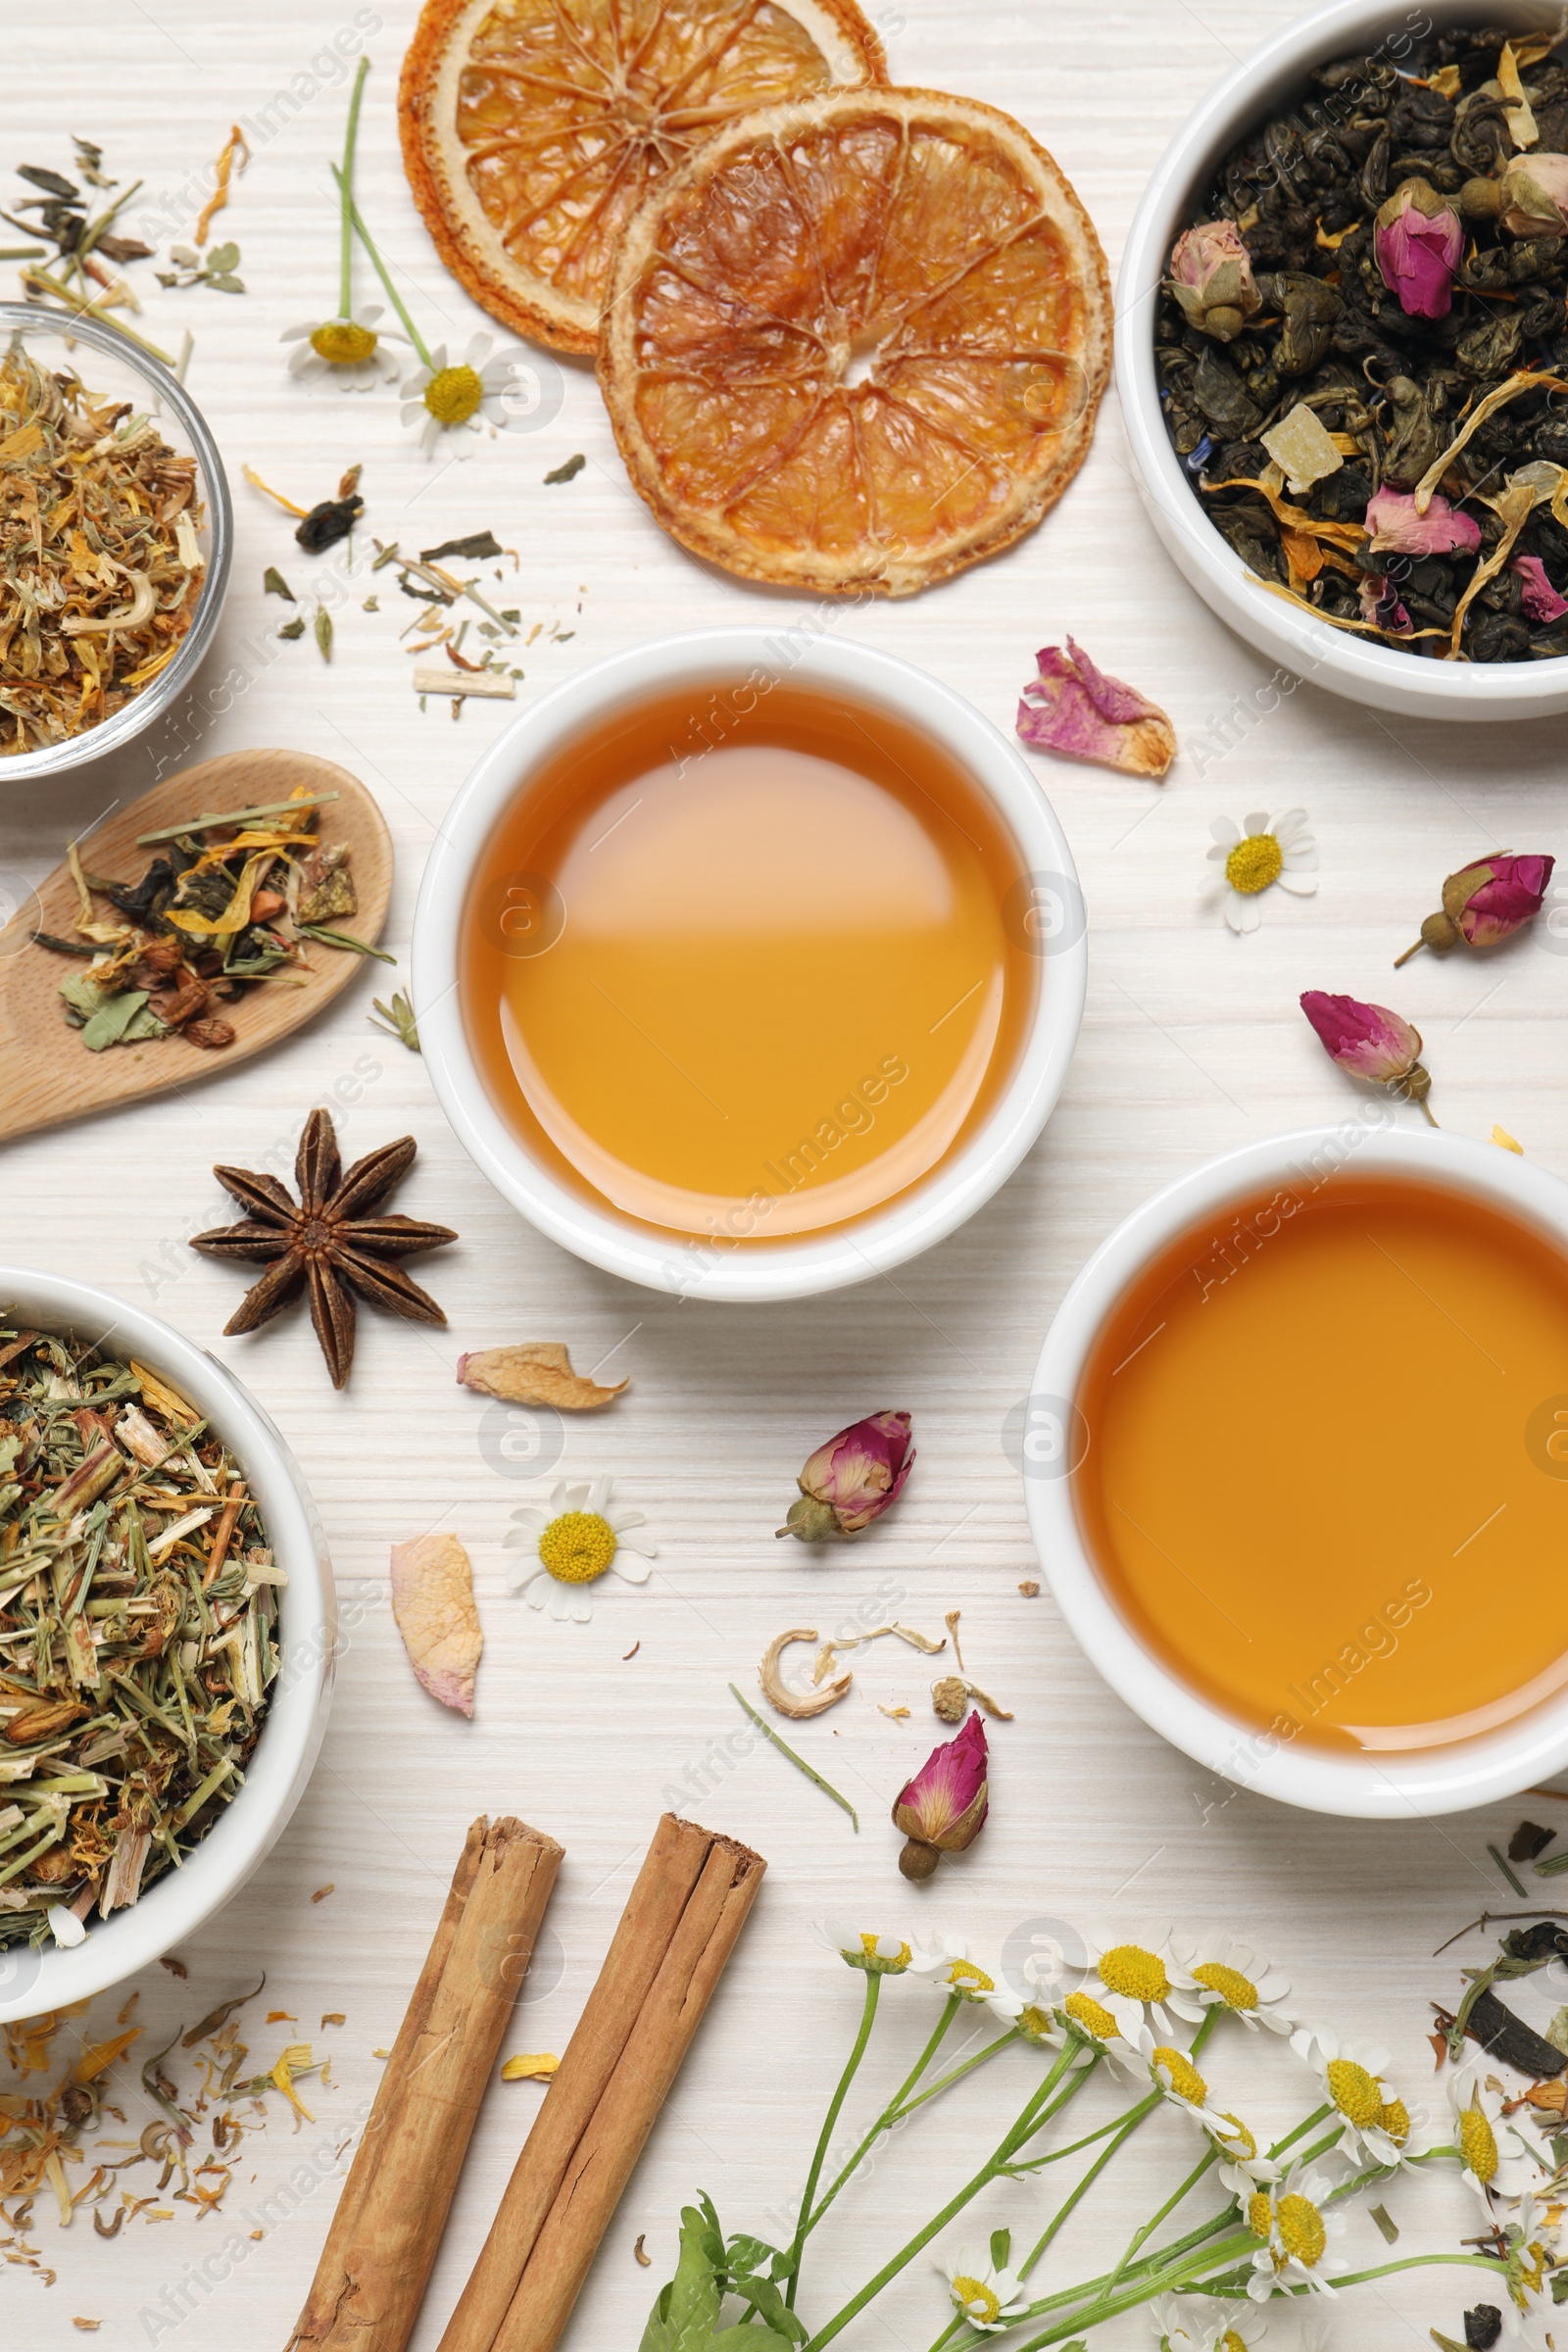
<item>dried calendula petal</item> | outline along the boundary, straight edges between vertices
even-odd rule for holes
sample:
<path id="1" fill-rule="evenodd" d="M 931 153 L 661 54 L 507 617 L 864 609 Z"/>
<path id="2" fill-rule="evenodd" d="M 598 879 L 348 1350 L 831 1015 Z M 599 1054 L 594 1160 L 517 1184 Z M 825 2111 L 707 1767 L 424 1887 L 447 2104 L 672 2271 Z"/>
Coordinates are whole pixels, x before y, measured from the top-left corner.
<path id="1" fill-rule="evenodd" d="M 391 1547 L 391 1579 L 394 1615 L 417 1680 L 441 1703 L 471 1718 L 474 1712 L 474 1685 L 483 1640 L 473 1596 L 470 1559 L 456 1535 L 428 1535 Z"/>
<path id="2" fill-rule="evenodd" d="M 505 2061 L 501 2069 L 501 2079 L 506 2082 L 554 2077 L 561 2063 L 557 2055 L 550 2053 L 516 2054 Z"/>
<path id="3" fill-rule="evenodd" d="M 760 1667 L 760 1681 L 765 1696 L 777 1711 L 795 1720 L 804 1720 L 821 1714 L 847 1694 L 853 1683 L 853 1673 L 848 1670 L 805 1696 L 793 1692 L 783 1681 L 780 1661 L 785 1647 L 798 1642 L 814 1642 L 818 1638 L 814 1629 L 792 1629 L 776 1638 L 768 1646 Z"/>
<path id="4" fill-rule="evenodd" d="M 555 1343 L 533 1343 L 466 1353 L 458 1360 L 457 1377 L 460 1384 L 508 1402 L 549 1405 L 567 1410 L 588 1410 L 603 1406 L 624 1391 L 627 1381 L 605 1387 L 573 1373 L 567 1347 Z"/>
<path id="5" fill-rule="evenodd" d="M 1259 437 L 1262 445 L 1285 473 L 1291 494 L 1300 496 L 1318 481 L 1343 468 L 1345 459 L 1314 411 L 1300 401 L 1275 425 Z"/>

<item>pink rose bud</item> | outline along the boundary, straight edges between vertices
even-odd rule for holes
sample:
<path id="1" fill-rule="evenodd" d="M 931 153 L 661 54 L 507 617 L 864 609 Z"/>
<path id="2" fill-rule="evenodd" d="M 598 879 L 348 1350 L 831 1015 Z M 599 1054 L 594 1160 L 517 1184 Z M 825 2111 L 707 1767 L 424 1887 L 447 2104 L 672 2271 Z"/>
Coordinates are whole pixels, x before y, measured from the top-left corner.
<path id="1" fill-rule="evenodd" d="M 1559 237 L 1568 227 L 1568 155 L 1548 153 L 1527 153 L 1512 158 L 1501 178 L 1500 195 L 1502 224 L 1515 236 L 1537 238 Z"/>
<path id="2" fill-rule="evenodd" d="M 1419 940 L 1395 962 L 1396 968 L 1424 946 L 1441 953 L 1458 944 L 1490 948 L 1512 935 L 1535 917 L 1542 906 L 1555 865 L 1552 857 L 1506 853 L 1448 876 L 1443 887 L 1443 909 L 1423 921 Z"/>
<path id="3" fill-rule="evenodd" d="M 908 1839 L 900 1856 L 900 1869 L 906 1878 L 917 1882 L 932 1876 L 942 1853 L 963 1852 L 974 1840 L 986 1821 L 988 1809 L 988 1748 L 982 1718 L 974 1712 L 952 1740 L 938 1745 L 894 1801 L 891 1819 Z"/>
<path id="4" fill-rule="evenodd" d="M 1435 319 L 1446 317 L 1450 311 L 1452 279 L 1462 258 L 1464 238 L 1457 213 L 1423 177 L 1405 179 L 1376 214 L 1374 251 L 1385 284 L 1396 293 L 1406 315 Z"/>
<path id="5" fill-rule="evenodd" d="M 1390 1091 L 1420 1103 L 1430 1122 L 1437 1125 L 1426 1100 L 1432 1081 L 1419 1060 L 1422 1039 L 1414 1027 L 1391 1009 L 1339 995 L 1311 990 L 1300 995 L 1300 1006 L 1331 1058 L 1352 1075 L 1386 1086 Z"/>
<path id="6" fill-rule="evenodd" d="M 1170 285 L 1188 322 L 1202 332 L 1227 342 L 1241 331 L 1247 318 L 1259 310 L 1262 299 L 1254 282 L 1250 255 L 1233 221 L 1216 220 L 1187 230 L 1178 238 L 1170 256 Z"/>
<path id="7" fill-rule="evenodd" d="M 798 1478 L 802 1498 L 792 1505 L 777 1536 L 791 1535 L 808 1544 L 856 1535 L 890 1507 L 902 1492 L 915 1457 L 911 1440 L 911 1415 L 883 1410 L 846 1428 L 811 1454 Z"/>

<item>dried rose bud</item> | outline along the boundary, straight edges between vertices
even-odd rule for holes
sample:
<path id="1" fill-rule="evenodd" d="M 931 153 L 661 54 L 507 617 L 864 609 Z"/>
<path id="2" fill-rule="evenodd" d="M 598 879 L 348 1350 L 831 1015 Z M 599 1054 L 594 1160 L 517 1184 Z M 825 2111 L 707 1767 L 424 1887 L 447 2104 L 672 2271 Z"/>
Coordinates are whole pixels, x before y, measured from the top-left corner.
<path id="1" fill-rule="evenodd" d="M 1562 235 L 1568 227 L 1568 155 L 1553 153 L 1527 153 L 1512 158 L 1501 177 L 1499 192 L 1501 224 L 1517 237 L 1545 238 Z"/>
<path id="2" fill-rule="evenodd" d="M 1441 953 L 1458 945 L 1485 947 L 1494 946 L 1530 922 L 1541 908 L 1554 868 L 1553 857 L 1504 854 L 1448 876 L 1443 887 L 1443 909 L 1423 921 L 1419 940 L 1396 960 L 1396 969 L 1424 946 Z"/>
<path id="3" fill-rule="evenodd" d="M 983 1722 L 978 1713 L 971 1715 L 954 1740 L 939 1745 L 895 1800 L 891 1819 L 908 1840 L 900 1855 L 900 1869 L 908 1880 L 923 1881 L 934 1873 L 941 1854 L 965 1851 L 983 1828 L 988 1813 L 988 1753 Z"/>
<path id="4" fill-rule="evenodd" d="M 909 1413 L 883 1410 L 849 1426 L 812 1453 L 798 1478 L 802 1498 L 793 1504 L 776 1536 L 793 1535 L 803 1542 L 813 1543 L 858 1534 L 890 1507 L 904 1488 L 914 1458 Z"/>
<path id="5" fill-rule="evenodd" d="M 1233 221 L 1215 220 L 1188 229 L 1178 238 L 1170 257 L 1170 286 L 1190 325 L 1224 342 L 1241 332 L 1247 318 L 1258 311 L 1262 300 L 1254 281 L 1250 255 Z"/>
<path id="6" fill-rule="evenodd" d="M 1427 1102 L 1431 1079 L 1419 1060 L 1422 1043 L 1419 1031 L 1391 1009 L 1338 995 L 1308 990 L 1299 998 L 1300 1006 L 1331 1058 L 1352 1075 L 1378 1083 L 1408 1100 L 1419 1102 L 1431 1123 L 1437 1125 Z"/>
<path id="7" fill-rule="evenodd" d="M 1421 176 L 1405 179 L 1376 214 L 1374 251 L 1383 279 L 1408 316 L 1437 319 L 1447 316 L 1451 307 L 1452 279 L 1462 258 L 1464 239 L 1460 220 L 1446 201 Z"/>

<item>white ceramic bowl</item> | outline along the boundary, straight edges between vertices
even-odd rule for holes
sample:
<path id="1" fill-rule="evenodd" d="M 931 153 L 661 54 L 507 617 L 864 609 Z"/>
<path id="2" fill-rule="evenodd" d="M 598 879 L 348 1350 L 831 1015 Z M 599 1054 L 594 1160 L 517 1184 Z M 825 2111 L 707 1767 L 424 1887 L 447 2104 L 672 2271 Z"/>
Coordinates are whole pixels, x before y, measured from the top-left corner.
<path id="1" fill-rule="evenodd" d="M 1568 1186 L 1532 1163 L 1489 1144 L 1396 1124 L 1388 1105 L 1368 1100 L 1360 1117 L 1253 1144 L 1207 1162 L 1153 1195 L 1102 1243 L 1069 1289 L 1043 1349 L 1024 1420 L 1025 1486 L 1030 1524 L 1043 1570 L 1074 1635 L 1110 1689 L 1169 1741 L 1211 1771 L 1249 1789 L 1305 1809 L 1352 1817 L 1414 1819 L 1478 1807 L 1552 1780 L 1568 1762 L 1568 1690 L 1497 1731 L 1429 1754 L 1340 1756 L 1256 1735 L 1200 1696 L 1144 1646 L 1113 1605 L 1085 1545 L 1071 1497 L 1068 1464 L 1088 1434 L 1074 1429 L 1072 1406 L 1087 1357 L 1106 1315 L 1149 1261 L 1194 1225 L 1239 1200 L 1286 1184 L 1310 1185 L 1341 1166 L 1434 1184 L 1491 1205 L 1534 1229 L 1568 1259 Z"/>
<path id="2" fill-rule="evenodd" d="M 240 1463 L 262 1511 L 270 1545 L 289 1581 L 279 1597 L 280 1664 L 243 1789 L 180 1868 L 158 1877 L 137 1903 L 104 1921 L 93 1916 L 84 1941 L 73 1949 L 0 1947 L 0 2023 L 34 2015 L 97 1993 L 151 1963 L 196 1930 L 240 1887 L 271 1848 L 303 1793 L 324 1734 L 334 1675 L 336 1628 L 332 1582 L 324 1539 L 311 1496 L 280 1434 L 253 1397 L 217 1359 L 157 1318 L 84 1283 L 0 1265 L 0 1309 L 15 1323 L 95 1342 L 113 1353 L 144 1361 L 199 1408 Z"/>
<path id="3" fill-rule="evenodd" d="M 749 1302 L 810 1296 L 858 1282 L 906 1260 L 954 1231 L 1002 1186 L 1040 1134 L 1059 1094 L 1079 1032 L 1087 971 L 1084 905 L 1067 842 L 1033 771 L 1012 743 L 950 687 L 889 654 L 781 620 L 775 627 L 725 626 L 661 639 L 599 662 L 549 693 L 506 729 L 478 762 L 447 813 L 426 865 L 414 926 L 413 990 L 424 1060 L 447 1115 L 469 1153 L 499 1192 L 542 1231 L 594 1264 L 647 1287 L 718 1300 Z M 948 748 L 1006 821 L 1049 912 L 1038 936 L 1042 967 L 1035 1012 L 1011 1079 L 980 1128 L 912 1191 L 845 1231 L 727 1249 L 636 1223 L 571 1190 L 513 1133 L 490 1099 L 467 1041 L 459 997 L 459 930 L 472 876 L 494 830 L 540 761 L 615 707 L 689 684 L 695 689 L 759 670 L 880 705 Z"/>
<path id="4" fill-rule="evenodd" d="M 1378 710 L 1430 718 L 1507 721 L 1568 710 L 1568 658 L 1502 664 L 1444 662 L 1396 652 L 1317 620 L 1248 579 L 1245 564 L 1208 520 L 1161 419 L 1152 337 L 1155 297 L 1172 245 L 1226 152 L 1270 115 L 1309 94 L 1310 69 L 1410 37 L 1415 24 L 1488 24 L 1534 30 L 1554 28 L 1559 14 L 1554 0 L 1430 0 L 1421 11 L 1396 15 L 1380 0 L 1332 0 L 1282 30 L 1237 66 L 1195 112 L 1157 165 L 1133 221 L 1117 284 L 1117 385 L 1137 471 L 1153 525 L 1176 565 L 1214 612 L 1266 657 L 1325 689 Z"/>

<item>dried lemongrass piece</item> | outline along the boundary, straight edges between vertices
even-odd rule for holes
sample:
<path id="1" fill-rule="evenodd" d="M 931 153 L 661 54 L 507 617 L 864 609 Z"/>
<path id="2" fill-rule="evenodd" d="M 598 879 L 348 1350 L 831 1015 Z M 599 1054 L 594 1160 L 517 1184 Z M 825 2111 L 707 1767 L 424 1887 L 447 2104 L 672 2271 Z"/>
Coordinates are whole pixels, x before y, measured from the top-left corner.
<path id="1" fill-rule="evenodd" d="M 784 1651 L 789 1645 L 800 1642 L 815 1642 L 818 1637 L 815 1629 L 793 1629 L 780 1635 L 768 1646 L 760 1666 L 760 1682 L 764 1694 L 776 1711 L 794 1720 L 805 1720 L 820 1715 L 846 1695 L 853 1684 L 853 1673 L 849 1670 L 808 1696 L 801 1696 L 790 1690 L 783 1681 L 780 1662 Z"/>
<path id="2" fill-rule="evenodd" d="M 473 1718 L 476 1670 L 484 1644 L 473 1596 L 471 1567 L 466 1548 L 456 1536 L 431 1534 L 391 1547 L 391 1580 L 394 1616 L 417 1680 L 441 1704 Z"/>
<path id="3" fill-rule="evenodd" d="M 458 1383 L 508 1402 L 548 1405 L 571 1411 L 598 1409 L 621 1394 L 628 1385 L 627 1381 L 605 1387 L 573 1372 L 567 1348 L 558 1343 L 533 1343 L 462 1354 L 457 1365 Z"/>

